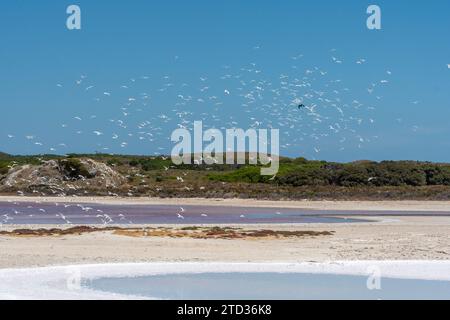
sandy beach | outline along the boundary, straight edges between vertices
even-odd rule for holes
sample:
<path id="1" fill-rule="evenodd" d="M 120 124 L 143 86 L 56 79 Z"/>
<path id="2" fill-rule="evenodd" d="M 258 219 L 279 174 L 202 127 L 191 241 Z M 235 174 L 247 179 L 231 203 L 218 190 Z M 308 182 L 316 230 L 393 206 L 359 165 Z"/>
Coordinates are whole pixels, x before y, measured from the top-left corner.
<path id="1" fill-rule="evenodd" d="M 450 202 L 393 201 L 389 202 L 269 201 L 230 199 L 225 200 L 211 199 L 181 199 L 69 197 L 65 198 L 0 197 L 1 202 L 42 202 L 89 203 L 122 205 L 127 204 L 152 204 L 265 207 L 305 208 L 315 210 L 330 210 L 401 211 L 406 213 L 400 216 L 386 216 L 360 217 L 371 221 L 359 223 L 330 223 L 229 225 L 247 230 L 309 231 L 333 233 L 325 236 L 308 236 L 296 238 L 286 238 L 204 239 L 182 238 L 162 236 L 138 237 L 116 234 L 111 231 L 102 231 L 84 234 L 28 237 L 4 235 L 0 236 L 0 268 L 7 268 L 98 263 L 167 262 L 305 262 L 313 261 L 318 262 L 344 260 L 450 260 L 450 217 L 445 215 L 415 216 L 408 216 L 407 212 L 450 212 Z M 58 228 L 67 228 L 67 225 L 5 225 L 0 226 L 2 231 L 11 231 L 17 229 Z M 171 228 L 183 228 L 172 224 Z"/>

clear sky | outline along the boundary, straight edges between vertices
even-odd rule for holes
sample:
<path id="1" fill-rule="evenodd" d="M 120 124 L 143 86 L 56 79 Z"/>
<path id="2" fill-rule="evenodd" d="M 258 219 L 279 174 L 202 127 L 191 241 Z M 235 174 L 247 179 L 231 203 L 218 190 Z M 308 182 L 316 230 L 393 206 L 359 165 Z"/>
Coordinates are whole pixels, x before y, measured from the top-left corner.
<path id="1" fill-rule="evenodd" d="M 172 130 L 182 126 L 190 127 L 193 120 L 203 120 L 206 127 L 228 128 L 271 127 L 280 129 L 282 155 L 296 156 L 337 161 L 398 159 L 450 161 L 450 40 L 450 2 L 446 0 L 424 1 L 301 1 L 205 1 L 116 1 L 4 0 L 0 6 L 0 106 L 1 110 L 0 151 L 16 154 L 98 152 L 145 154 L 168 153 L 173 145 L 168 139 Z M 82 30 L 66 29 L 66 7 L 71 4 L 79 5 L 82 12 Z M 382 12 L 382 30 L 368 30 L 366 8 L 371 4 L 380 5 Z M 309 109 L 299 111 L 293 98 L 299 98 Z"/>

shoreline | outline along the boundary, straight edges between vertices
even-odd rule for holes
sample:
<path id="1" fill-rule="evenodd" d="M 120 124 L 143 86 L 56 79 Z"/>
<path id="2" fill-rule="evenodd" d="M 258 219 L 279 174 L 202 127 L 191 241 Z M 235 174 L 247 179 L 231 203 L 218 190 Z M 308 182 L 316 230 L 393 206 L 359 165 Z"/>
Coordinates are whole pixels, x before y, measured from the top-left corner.
<path id="1" fill-rule="evenodd" d="M 107 271 L 107 276 L 116 277 L 175 274 L 192 274 L 209 272 L 214 273 L 245 272 L 263 273 L 270 272 L 293 273 L 328 274 L 365 276 L 373 273 L 366 269 L 375 266 L 379 268 L 384 277 L 400 279 L 408 279 L 446 281 L 450 281 L 450 273 L 445 271 L 450 270 L 450 260 L 363 260 L 353 261 L 341 260 L 320 262 L 300 262 L 296 263 L 282 262 L 261 262 L 263 263 L 218 261 L 212 262 L 175 262 L 157 261 L 149 263 L 108 263 L 73 265 L 58 265 L 42 267 L 8 268 L 0 269 L 0 278 L 6 274 L 17 275 L 29 272 L 39 273 L 49 271 L 58 272 L 77 269 L 83 274 L 84 278 L 90 280 L 104 277 Z M 430 266 L 434 272 L 430 272 Z"/>
<path id="2" fill-rule="evenodd" d="M 384 201 L 334 201 L 320 200 L 316 201 L 306 200 L 299 201 L 295 200 L 282 200 L 276 201 L 270 200 L 242 199 L 184 198 L 161 198 L 139 197 L 130 198 L 120 197 L 52 197 L 4 196 L 0 196 L 0 202 L 68 203 L 100 204 L 113 205 L 181 205 L 214 206 L 249 207 L 256 208 L 260 207 L 273 208 L 288 208 L 316 210 L 381 211 L 405 211 L 418 212 L 422 211 L 437 212 L 450 212 L 450 201 L 428 201 L 424 200 Z"/>

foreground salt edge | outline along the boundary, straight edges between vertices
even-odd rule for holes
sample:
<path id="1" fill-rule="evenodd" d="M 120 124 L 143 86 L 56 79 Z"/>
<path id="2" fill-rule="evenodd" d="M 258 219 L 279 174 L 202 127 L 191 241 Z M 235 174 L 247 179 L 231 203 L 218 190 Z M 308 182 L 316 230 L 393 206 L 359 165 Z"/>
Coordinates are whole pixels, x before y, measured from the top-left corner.
<path id="1" fill-rule="evenodd" d="M 222 263 L 218 262 L 204 263 L 175 262 L 147 263 L 96 264 L 15 269 L 0 269 L 0 299 L 139 299 L 140 297 L 123 295 L 97 291 L 85 288 L 69 289 L 68 280 L 73 274 L 77 274 L 84 280 L 92 280 L 105 277 L 112 278 L 175 274 L 216 273 L 244 272 L 255 273 L 292 273 L 325 274 L 362 276 L 369 276 L 371 268 L 378 267 L 382 277 L 401 279 L 430 280 L 450 281 L 450 261 L 409 261 L 338 261 L 323 263 L 308 262 L 296 263 Z"/>

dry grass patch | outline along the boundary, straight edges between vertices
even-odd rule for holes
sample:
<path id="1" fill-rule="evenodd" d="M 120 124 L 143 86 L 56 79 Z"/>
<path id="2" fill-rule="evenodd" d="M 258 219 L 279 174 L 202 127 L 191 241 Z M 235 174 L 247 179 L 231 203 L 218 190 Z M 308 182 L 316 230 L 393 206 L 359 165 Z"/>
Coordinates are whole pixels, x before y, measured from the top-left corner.
<path id="1" fill-rule="evenodd" d="M 334 231 L 282 231 L 262 229 L 260 230 L 246 230 L 241 228 L 221 227 L 185 227 L 181 228 L 159 227 L 137 228 L 102 227 L 77 226 L 72 228 L 62 229 L 57 228 L 47 229 L 18 229 L 11 231 L 1 231 L 0 236 L 23 237 L 44 237 L 74 235 L 80 235 L 88 233 L 103 232 L 108 231 L 115 235 L 140 238 L 151 237 L 187 238 L 198 239 L 272 239 L 295 238 L 325 236 L 334 235 Z"/>
<path id="2" fill-rule="evenodd" d="M 219 227 L 185 227 L 183 228 L 160 228 L 128 229 L 123 229 L 115 230 L 113 233 L 118 235 L 134 237 L 160 237 L 181 238 L 204 239 L 269 239 L 296 238 L 305 237 L 328 236 L 333 235 L 335 231 L 324 231 L 320 232 L 316 231 L 292 231 L 260 230 L 244 230 L 239 228 Z"/>

